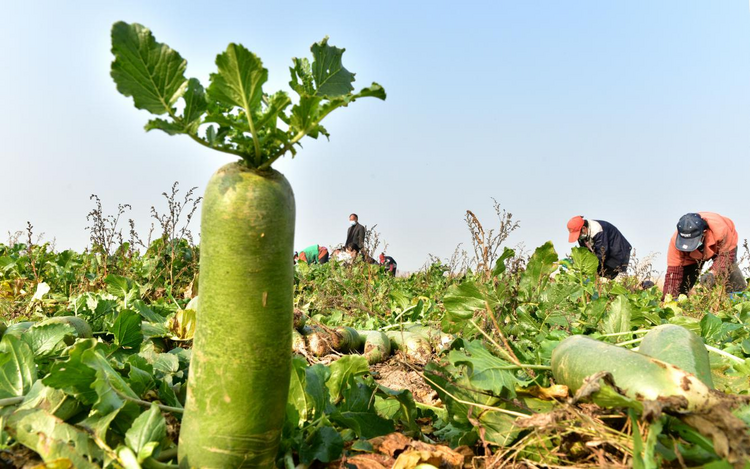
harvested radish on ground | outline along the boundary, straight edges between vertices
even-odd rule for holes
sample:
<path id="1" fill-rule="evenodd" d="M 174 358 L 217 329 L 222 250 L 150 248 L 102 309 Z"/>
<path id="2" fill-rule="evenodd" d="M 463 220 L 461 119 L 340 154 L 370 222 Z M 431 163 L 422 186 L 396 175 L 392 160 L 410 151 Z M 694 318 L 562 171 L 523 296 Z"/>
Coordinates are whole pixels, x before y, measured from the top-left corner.
<path id="1" fill-rule="evenodd" d="M 638 348 L 638 353 L 652 357 L 674 365 L 683 370 L 695 375 L 710 388 L 714 387 L 712 378 L 708 352 L 701 338 L 684 327 L 670 324 L 665 324 L 656 327 L 646 334 Z"/>
<path id="2" fill-rule="evenodd" d="M 146 130 L 159 129 L 171 135 L 184 134 L 203 146 L 239 157 L 239 161 L 225 165 L 214 174 L 206 188 L 201 221 L 200 298 L 179 447 L 181 467 L 274 467 L 285 414 L 291 370 L 293 311 L 293 252 L 295 205 L 292 189 L 284 176 L 271 168 L 274 161 L 288 153 L 294 156 L 303 137 L 329 136 L 320 122 L 332 111 L 365 96 L 385 99 L 385 91 L 376 83 L 353 94 L 354 75 L 340 63 L 344 50 L 329 45 L 326 38 L 312 46 L 313 60 L 293 58 L 290 85 L 298 96 L 295 105 L 285 91 L 269 94 L 262 91 L 269 74 L 258 57 L 243 46 L 232 43 L 216 59 L 217 70 L 206 90 L 196 78 L 185 78 L 186 61 L 167 45 L 158 43 L 148 29 L 140 25 L 118 22 L 112 28 L 112 51 L 115 57 L 111 74 L 122 94 L 133 97 L 135 106 L 162 117 L 147 122 Z M 178 115 L 178 100 L 184 105 Z"/>
<path id="3" fill-rule="evenodd" d="M 386 360 L 391 354 L 391 341 L 385 333 L 378 331 L 359 331 L 360 336 L 364 337 L 364 355 L 370 365 L 371 364 L 380 363 Z"/>
<path id="4" fill-rule="evenodd" d="M 432 354 L 432 349 L 429 341 L 422 335 L 416 332 L 400 331 L 390 331 L 385 333 L 390 340 L 393 348 L 397 350 L 402 351 L 409 360 L 419 364 L 426 364 Z"/>
<path id="5" fill-rule="evenodd" d="M 684 410 L 693 411 L 705 411 L 717 403 L 717 399 L 710 388 L 694 375 L 678 368 L 673 365 L 618 346 L 612 345 L 582 336 L 571 336 L 562 341 L 553 351 L 551 362 L 553 376 L 558 383 L 566 385 L 574 392 L 583 387 L 585 378 L 603 371 L 608 372 L 613 378 L 616 385 L 629 397 L 640 400 L 657 400 L 674 396 L 685 398 Z"/>

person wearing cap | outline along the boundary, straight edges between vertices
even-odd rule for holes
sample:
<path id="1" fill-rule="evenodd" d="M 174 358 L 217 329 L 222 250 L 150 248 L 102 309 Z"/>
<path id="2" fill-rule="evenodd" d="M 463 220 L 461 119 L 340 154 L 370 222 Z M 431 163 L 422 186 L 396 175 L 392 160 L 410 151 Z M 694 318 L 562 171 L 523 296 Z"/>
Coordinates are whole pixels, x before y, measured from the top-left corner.
<path id="1" fill-rule="evenodd" d="M 578 241 L 579 245 L 587 248 L 596 255 L 599 260 L 598 272 L 602 277 L 613 279 L 620 273 L 626 271 L 630 259 L 631 245 L 618 229 L 612 224 L 602 220 L 588 220 L 579 215 L 570 219 L 567 225 L 569 233 L 569 242 Z"/>
<path id="2" fill-rule="evenodd" d="M 716 213 L 709 212 L 687 213 L 680 218 L 677 224 L 677 230 L 671 238 L 667 258 L 668 265 L 664 284 L 663 299 L 668 294 L 675 296 L 689 293 L 698 278 L 701 268 L 706 261 L 713 260 L 710 276 L 712 280 L 719 280 L 725 283 L 728 291 L 734 292 L 743 290 L 748 286 L 737 264 L 737 247 L 739 237 L 732 220 Z M 707 285 L 714 282 L 706 281 Z"/>
<path id="3" fill-rule="evenodd" d="M 297 253 L 295 253 L 295 261 L 303 261 L 309 264 L 323 264 L 328 262 L 329 258 L 329 252 L 325 246 L 316 245 L 312 245 Z"/>

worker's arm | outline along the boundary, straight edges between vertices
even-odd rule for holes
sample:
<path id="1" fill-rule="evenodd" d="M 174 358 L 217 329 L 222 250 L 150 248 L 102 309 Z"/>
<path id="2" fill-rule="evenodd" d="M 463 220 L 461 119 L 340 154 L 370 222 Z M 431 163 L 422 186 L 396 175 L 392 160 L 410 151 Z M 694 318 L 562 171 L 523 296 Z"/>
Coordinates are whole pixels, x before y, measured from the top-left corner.
<path id="1" fill-rule="evenodd" d="M 730 268 L 736 261 L 736 248 L 730 251 L 724 252 L 719 252 L 712 263 L 711 270 L 717 277 L 721 275 L 726 275 Z"/>
<path id="2" fill-rule="evenodd" d="M 675 297 L 682 293 L 687 293 L 695 282 L 694 275 L 698 270 L 697 260 L 693 259 L 687 254 L 677 250 L 675 243 L 677 234 L 675 233 L 671 239 L 668 249 L 667 258 L 667 271 L 665 277 L 662 300 L 669 294 Z"/>

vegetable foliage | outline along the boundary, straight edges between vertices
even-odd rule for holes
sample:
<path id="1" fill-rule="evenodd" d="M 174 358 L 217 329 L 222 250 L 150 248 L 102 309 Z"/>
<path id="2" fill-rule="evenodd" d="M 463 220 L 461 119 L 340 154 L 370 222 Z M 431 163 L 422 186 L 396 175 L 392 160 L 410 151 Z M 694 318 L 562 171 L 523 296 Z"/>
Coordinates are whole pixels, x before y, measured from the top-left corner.
<path id="1" fill-rule="evenodd" d="M 217 72 L 210 75 L 210 84 L 206 89 L 197 78 L 186 78 L 187 61 L 176 51 L 156 41 L 150 30 L 141 25 L 118 22 L 112 27 L 112 52 L 116 58 L 112 64 L 111 75 L 122 95 L 131 96 L 136 107 L 158 116 L 145 125 L 146 130 L 158 129 L 172 135 L 184 134 L 206 147 L 241 157 L 251 168 L 266 169 L 275 161 L 288 152 L 295 155 L 301 140 L 306 136 L 316 138 L 330 135 L 321 123 L 328 114 L 361 98 L 372 97 L 383 100 L 387 97 L 384 90 L 377 82 L 354 93 L 355 74 L 346 69 L 342 63 L 344 49 L 329 45 L 327 37 L 311 46 L 312 62 L 306 58 L 292 58 L 290 87 L 296 95 L 293 100 L 285 90 L 267 94 L 263 89 L 268 79 L 268 73 L 259 57 L 240 44 L 231 43 L 216 59 Z"/>

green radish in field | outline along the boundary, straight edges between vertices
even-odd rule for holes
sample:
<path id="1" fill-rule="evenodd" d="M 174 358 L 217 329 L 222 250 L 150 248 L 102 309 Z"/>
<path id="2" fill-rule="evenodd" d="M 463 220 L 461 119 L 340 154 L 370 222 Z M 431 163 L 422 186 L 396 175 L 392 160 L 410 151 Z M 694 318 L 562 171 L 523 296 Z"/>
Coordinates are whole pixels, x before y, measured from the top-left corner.
<path id="1" fill-rule="evenodd" d="M 681 396 L 686 399 L 688 411 L 704 411 L 716 404 L 717 399 L 710 388 L 694 375 L 680 369 L 673 365 L 624 348 L 602 342 L 583 336 L 571 336 L 562 341 L 553 351 L 551 361 L 553 376 L 558 383 L 566 385 L 574 392 L 583 386 L 585 378 L 602 371 L 610 372 L 616 385 L 629 397 L 640 400 L 654 400 L 674 396 Z"/>
<path id="2" fill-rule="evenodd" d="M 318 326 L 313 328 L 313 332 L 306 336 L 306 340 L 310 351 L 316 356 L 323 356 L 328 354 L 332 351 L 347 353 L 359 349 L 362 344 L 362 339 L 356 330 L 350 327 L 340 327 L 333 329 Z"/>
<path id="3" fill-rule="evenodd" d="M 294 58 L 291 67 L 291 88 L 298 96 L 294 103 L 285 91 L 269 94 L 262 90 L 269 76 L 260 59 L 242 45 L 232 43 L 216 58 L 217 72 L 210 76 L 210 86 L 205 90 L 198 79 L 185 77 L 186 61 L 167 45 L 156 42 L 150 31 L 141 25 L 118 22 L 112 28 L 112 51 L 115 57 L 111 73 L 120 93 L 132 97 L 136 107 L 162 117 L 149 120 L 145 130 L 159 129 L 171 135 L 184 134 L 203 146 L 239 157 L 239 161 L 224 166 L 214 174 L 207 186 L 202 209 L 199 295 L 200 299 L 179 448 L 180 465 L 184 467 L 269 467 L 274 465 L 285 414 L 291 370 L 293 295 L 293 251 L 295 207 L 293 192 L 285 177 L 270 167 L 285 154 L 295 155 L 303 137 L 329 136 L 320 122 L 331 112 L 364 97 L 386 98 L 384 90 L 376 83 L 353 94 L 354 75 L 340 63 L 344 50 L 329 45 L 326 38 L 311 47 L 313 60 Z"/>
<path id="4" fill-rule="evenodd" d="M 432 354 L 432 348 L 429 341 L 422 335 L 416 332 L 402 331 L 387 331 L 386 336 L 390 339 L 391 344 L 394 349 L 402 351 L 410 361 L 421 364 L 426 364 Z"/>
<path id="5" fill-rule="evenodd" d="M 692 332 L 683 327 L 671 324 L 666 324 L 655 327 L 645 335 L 638 348 L 638 353 L 652 357 L 674 365 L 683 370 L 693 374 L 711 388 L 714 387 L 712 378 L 708 352 L 702 339 Z"/>
<path id="6" fill-rule="evenodd" d="M 364 355 L 370 365 L 385 361 L 391 354 L 391 341 L 385 333 L 378 331 L 359 331 L 360 336 L 364 337 Z"/>

